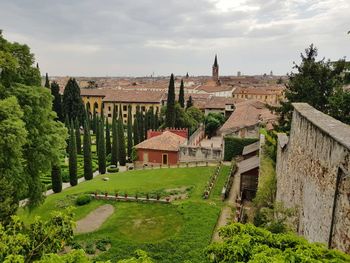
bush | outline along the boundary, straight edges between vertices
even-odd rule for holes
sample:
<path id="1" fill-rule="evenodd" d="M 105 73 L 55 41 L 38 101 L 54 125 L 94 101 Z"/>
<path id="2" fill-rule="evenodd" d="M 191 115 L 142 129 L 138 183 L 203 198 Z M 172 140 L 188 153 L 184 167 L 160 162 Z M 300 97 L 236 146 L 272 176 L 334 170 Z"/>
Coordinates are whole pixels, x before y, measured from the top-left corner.
<path id="1" fill-rule="evenodd" d="M 87 243 L 86 242 L 85 251 L 88 255 L 89 254 L 95 254 L 96 251 L 95 248 L 94 244 L 91 242 Z"/>
<path id="2" fill-rule="evenodd" d="M 82 206 L 86 204 L 90 203 L 91 199 L 92 198 L 88 195 L 81 195 L 79 196 L 78 196 L 76 200 L 76 204 L 79 206 Z"/>
<path id="3" fill-rule="evenodd" d="M 107 172 L 110 173 L 114 173 L 119 172 L 119 168 L 117 167 L 113 167 L 109 166 L 111 167 L 107 167 Z"/>
<path id="4" fill-rule="evenodd" d="M 227 136 L 227 137 L 224 138 L 224 160 L 227 161 L 231 161 L 233 157 L 240 155 L 241 155 L 244 147 L 257 141 L 259 139 L 255 138 L 243 138 Z"/>
<path id="5" fill-rule="evenodd" d="M 106 238 L 101 239 L 97 240 L 96 244 L 96 248 L 100 250 L 101 251 L 106 251 L 107 249 L 107 245 L 111 244 L 110 243 L 110 239 Z"/>

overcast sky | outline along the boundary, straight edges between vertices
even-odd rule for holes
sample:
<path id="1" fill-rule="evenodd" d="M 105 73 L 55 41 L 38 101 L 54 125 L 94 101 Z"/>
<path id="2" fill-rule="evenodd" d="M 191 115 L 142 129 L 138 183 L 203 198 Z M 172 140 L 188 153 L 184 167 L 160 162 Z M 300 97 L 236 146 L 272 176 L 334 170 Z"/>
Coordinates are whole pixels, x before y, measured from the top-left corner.
<path id="1" fill-rule="evenodd" d="M 215 53 L 217 52 L 221 75 L 236 75 L 238 70 L 245 74 L 256 74 L 269 73 L 271 69 L 276 74 L 284 74 L 290 71 L 294 61 L 299 62 L 299 54 L 312 42 L 318 47 L 320 57 L 338 59 L 345 56 L 350 57 L 350 16 L 350 0 L 78 0 L 0 0 L 0 26 L 5 37 L 10 40 L 28 44 L 34 52 L 42 73 L 47 72 L 51 75 L 92 76 L 140 76 L 153 74 L 158 75 L 168 75 L 172 72 L 183 76 L 187 71 L 191 75 L 210 75 Z"/>

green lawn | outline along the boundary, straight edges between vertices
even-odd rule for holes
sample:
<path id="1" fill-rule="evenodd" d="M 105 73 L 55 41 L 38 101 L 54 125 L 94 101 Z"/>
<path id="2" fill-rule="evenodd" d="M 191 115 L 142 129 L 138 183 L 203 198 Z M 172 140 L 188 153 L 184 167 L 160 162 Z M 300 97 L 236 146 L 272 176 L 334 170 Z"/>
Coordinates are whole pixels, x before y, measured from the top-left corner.
<path id="1" fill-rule="evenodd" d="M 205 262 L 203 255 L 203 249 L 209 244 L 221 207 L 221 201 L 216 196 L 221 190 L 225 175 L 225 166 L 217 181 L 219 190 L 213 192 L 213 200 L 202 200 L 202 194 L 209 177 L 213 173 L 214 167 L 198 167 L 194 168 L 180 168 L 131 171 L 109 175 L 99 176 L 92 180 L 65 190 L 61 193 L 52 195 L 47 198 L 43 205 L 33 210 L 32 212 L 22 210 L 18 213 L 27 223 L 31 222 L 36 214 L 44 218 L 48 217 L 51 211 L 59 210 L 70 205 L 74 205 L 75 198 L 82 193 L 90 193 L 96 191 L 114 193 L 118 191 L 132 195 L 137 192 L 142 194 L 179 188 L 188 190 L 189 199 L 176 201 L 170 204 L 142 203 L 128 203 L 99 200 L 94 200 L 88 204 L 75 208 L 75 220 L 80 219 L 99 206 L 108 203 L 115 205 L 115 213 L 96 231 L 91 233 L 78 235 L 75 238 L 77 243 L 84 248 L 87 242 L 96 242 L 101 239 L 108 238 L 111 242 L 111 249 L 98 255 L 98 259 L 109 259 L 113 262 L 118 259 L 130 257 L 136 249 L 142 249 L 148 252 L 150 256 L 158 262 L 182 262 L 187 259 L 193 262 Z M 109 182 L 101 179 L 106 176 L 110 177 Z"/>
<path id="2" fill-rule="evenodd" d="M 221 201 L 221 192 L 224 186 L 228 176 L 228 174 L 230 170 L 230 166 L 228 166 L 222 165 L 221 168 L 220 172 L 213 189 L 210 196 L 210 199 L 217 201 Z"/>

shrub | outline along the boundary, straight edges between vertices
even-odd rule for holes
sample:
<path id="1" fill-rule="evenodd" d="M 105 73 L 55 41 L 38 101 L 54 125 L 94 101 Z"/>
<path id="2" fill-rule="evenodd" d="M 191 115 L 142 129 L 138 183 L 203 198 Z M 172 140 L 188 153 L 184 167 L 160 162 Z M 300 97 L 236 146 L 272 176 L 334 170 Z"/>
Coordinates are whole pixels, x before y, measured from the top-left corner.
<path id="1" fill-rule="evenodd" d="M 94 244 L 91 242 L 87 243 L 86 242 L 85 251 L 88 255 L 89 254 L 95 254 L 96 251 L 95 248 Z"/>
<path id="2" fill-rule="evenodd" d="M 91 199 L 91 197 L 90 196 L 85 194 L 86 195 L 81 195 L 77 197 L 76 202 L 77 205 L 80 206 L 90 203 Z"/>
<path id="3" fill-rule="evenodd" d="M 110 240 L 108 238 L 105 238 L 97 240 L 96 244 L 96 248 L 100 250 L 101 251 L 106 251 L 107 249 L 107 245 L 110 244 Z"/>
<path id="4" fill-rule="evenodd" d="M 110 173 L 114 173 L 119 172 L 119 168 L 117 167 L 111 167 L 111 166 L 107 168 L 107 172 Z"/>
<path id="5" fill-rule="evenodd" d="M 236 155 L 241 155 L 244 147 L 257 141 L 259 139 L 253 138 L 241 138 L 228 136 L 224 138 L 224 160 L 227 161 L 231 161 L 233 157 L 238 156 Z"/>

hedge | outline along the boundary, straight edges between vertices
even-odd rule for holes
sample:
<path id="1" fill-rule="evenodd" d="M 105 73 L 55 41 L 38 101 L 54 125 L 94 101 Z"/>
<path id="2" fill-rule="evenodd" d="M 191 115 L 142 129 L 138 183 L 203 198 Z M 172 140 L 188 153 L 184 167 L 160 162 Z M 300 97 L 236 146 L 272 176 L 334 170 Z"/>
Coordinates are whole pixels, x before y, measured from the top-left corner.
<path id="1" fill-rule="evenodd" d="M 259 140 L 256 138 L 241 138 L 229 136 L 225 136 L 227 137 L 224 137 L 224 160 L 227 161 L 231 161 L 235 156 L 240 155 L 241 155 L 244 147 L 257 141 Z"/>

